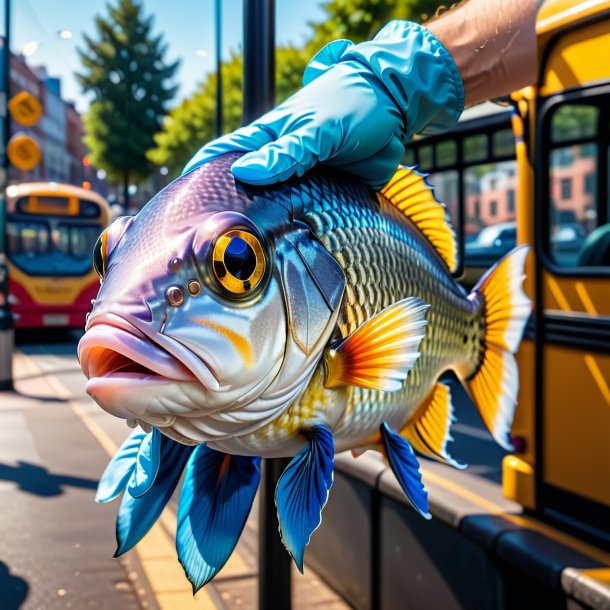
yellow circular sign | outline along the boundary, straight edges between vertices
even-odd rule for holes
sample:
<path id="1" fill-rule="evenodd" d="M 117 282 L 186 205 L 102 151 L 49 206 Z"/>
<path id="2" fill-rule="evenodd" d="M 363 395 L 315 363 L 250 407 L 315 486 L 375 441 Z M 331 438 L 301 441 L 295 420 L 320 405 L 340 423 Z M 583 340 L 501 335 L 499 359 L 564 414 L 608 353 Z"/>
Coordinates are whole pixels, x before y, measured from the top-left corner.
<path id="1" fill-rule="evenodd" d="M 42 105 L 34 95 L 27 91 L 23 90 L 11 98 L 8 103 L 8 109 L 13 119 L 20 124 L 26 127 L 32 127 L 42 117 L 43 111 Z"/>
<path id="2" fill-rule="evenodd" d="M 15 134 L 9 141 L 7 149 L 7 154 L 10 162 L 17 168 L 23 171 L 28 171 L 34 168 L 41 161 L 41 150 L 39 144 L 31 137 L 25 134 Z"/>

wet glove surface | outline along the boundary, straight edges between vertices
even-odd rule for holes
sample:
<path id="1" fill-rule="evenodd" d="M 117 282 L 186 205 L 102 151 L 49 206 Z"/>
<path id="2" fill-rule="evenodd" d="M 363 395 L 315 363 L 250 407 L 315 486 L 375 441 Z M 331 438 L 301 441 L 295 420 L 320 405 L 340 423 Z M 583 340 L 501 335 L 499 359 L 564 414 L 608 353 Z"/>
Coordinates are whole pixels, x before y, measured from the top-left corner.
<path id="1" fill-rule="evenodd" d="M 232 151 L 248 152 L 232 165 L 232 171 L 237 179 L 253 184 L 268 184 L 287 179 L 293 175 L 299 176 L 319 162 L 357 176 L 375 189 L 383 187 L 394 173 L 404 154 L 406 141 L 415 133 L 443 131 L 455 123 L 463 110 L 464 94 L 462 83 L 453 60 L 438 40 L 425 28 L 409 22 L 392 21 L 371 41 L 356 45 L 346 40 L 338 40 L 324 47 L 310 62 L 303 76 L 304 87 L 283 103 L 251 124 L 206 145 L 186 164 L 185 173 L 222 154 Z"/>

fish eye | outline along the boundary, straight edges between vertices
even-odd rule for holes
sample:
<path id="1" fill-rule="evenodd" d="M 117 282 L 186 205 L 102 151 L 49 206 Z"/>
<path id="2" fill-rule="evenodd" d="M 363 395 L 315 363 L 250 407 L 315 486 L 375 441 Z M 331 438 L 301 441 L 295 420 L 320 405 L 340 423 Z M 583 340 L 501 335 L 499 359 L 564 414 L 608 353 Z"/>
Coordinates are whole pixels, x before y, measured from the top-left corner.
<path id="1" fill-rule="evenodd" d="M 99 236 L 93 248 L 92 256 L 93 266 L 101 281 L 104 279 L 106 269 L 107 243 L 107 231 L 103 231 Z"/>
<path id="2" fill-rule="evenodd" d="M 222 234 L 217 240 L 213 249 L 212 264 L 215 277 L 221 286 L 231 295 L 240 296 L 247 294 L 257 286 L 263 277 L 266 265 L 263 249 L 259 240 L 253 233 L 240 229 L 232 229 Z"/>

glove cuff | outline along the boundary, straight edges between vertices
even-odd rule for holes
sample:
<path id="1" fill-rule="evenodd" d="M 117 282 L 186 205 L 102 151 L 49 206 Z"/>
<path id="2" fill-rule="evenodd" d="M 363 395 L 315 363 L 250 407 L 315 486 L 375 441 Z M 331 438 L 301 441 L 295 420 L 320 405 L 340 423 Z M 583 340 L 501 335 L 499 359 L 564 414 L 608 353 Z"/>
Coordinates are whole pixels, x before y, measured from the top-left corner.
<path id="1" fill-rule="evenodd" d="M 394 20 L 386 25 L 372 41 L 346 48 L 340 59 L 341 63 L 354 60 L 367 66 L 381 81 L 390 93 L 404 117 L 405 135 L 408 139 L 415 133 L 437 133 L 450 128 L 457 122 L 464 108 L 464 87 L 457 68 L 450 54 L 432 33 L 420 25 L 410 22 Z"/>

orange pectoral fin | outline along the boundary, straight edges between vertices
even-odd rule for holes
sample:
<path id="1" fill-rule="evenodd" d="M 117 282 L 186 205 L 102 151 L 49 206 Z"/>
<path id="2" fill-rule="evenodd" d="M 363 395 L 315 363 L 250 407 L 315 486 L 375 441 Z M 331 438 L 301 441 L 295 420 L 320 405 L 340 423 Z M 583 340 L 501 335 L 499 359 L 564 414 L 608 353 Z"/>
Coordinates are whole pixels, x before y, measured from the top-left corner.
<path id="1" fill-rule="evenodd" d="M 325 355 L 326 376 L 324 385 L 329 388 L 350 385 L 376 390 L 395 391 L 400 389 L 413 365 L 419 356 L 418 347 L 423 337 L 426 323 L 425 313 L 430 306 L 418 298 L 412 297 L 395 303 L 371 318 L 339 344 L 336 348 L 328 350 Z"/>

